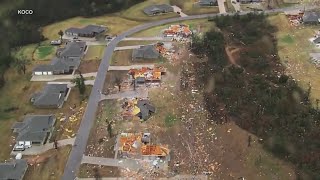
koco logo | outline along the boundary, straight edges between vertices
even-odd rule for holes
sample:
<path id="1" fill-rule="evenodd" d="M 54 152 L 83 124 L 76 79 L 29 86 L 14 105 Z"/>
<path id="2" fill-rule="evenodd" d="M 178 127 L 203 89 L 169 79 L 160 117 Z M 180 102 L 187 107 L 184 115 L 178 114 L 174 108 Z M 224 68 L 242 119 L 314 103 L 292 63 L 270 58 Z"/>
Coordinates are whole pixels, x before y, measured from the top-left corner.
<path id="1" fill-rule="evenodd" d="M 33 14 L 33 10 L 19 10 L 16 12 L 20 15 L 32 15 Z"/>

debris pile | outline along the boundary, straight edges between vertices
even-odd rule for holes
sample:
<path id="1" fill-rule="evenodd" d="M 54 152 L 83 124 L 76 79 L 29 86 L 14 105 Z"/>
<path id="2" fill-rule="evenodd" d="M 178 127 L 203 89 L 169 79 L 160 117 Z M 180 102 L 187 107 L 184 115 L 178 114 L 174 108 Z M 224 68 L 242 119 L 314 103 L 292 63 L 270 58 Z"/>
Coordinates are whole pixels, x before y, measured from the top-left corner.
<path id="1" fill-rule="evenodd" d="M 287 12 L 286 15 L 290 22 L 292 26 L 299 26 L 301 24 L 303 15 L 304 13 L 300 11 L 296 11 L 298 12 Z"/>
<path id="2" fill-rule="evenodd" d="M 142 99 L 135 98 L 131 99 L 125 99 L 125 100 L 122 106 L 123 110 L 124 110 L 122 114 L 124 118 L 133 118 L 131 117 L 136 116 L 138 117 L 142 120 L 147 120 L 150 116 L 151 114 L 155 113 L 155 107 L 151 105 L 149 101 L 145 99 Z"/>
<path id="3" fill-rule="evenodd" d="M 160 82 L 161 80 L 161 76 L 166 73 L 166 69 L 161 67 L 155 68 L 142 67 L 141 69 L 130 69 L 128 73 L 130 81 L 134 79 L 136 83 L 140 84 L 150 82 Z"/>
<path id="4" fill-rule="evenodd" d="M 184 42 L 188 41 L 190 36 L 192 35 L 192 31 L 190 30 L 189 26 L 184 24 L 179 24 L 181 25 L 173 25 L 169 26 L 169 28 L 164 30 L 163 33 L 164 36 L 167 37 L 172 37 L 172 41 Z"/>
<path id="5" fill-rule="evenodd" d="M 151 160 L 155 163 L 154 161 L 161 159 L 161 162 L 169 160 L 169 156 L 170 150 L 169 150 L 167 145 L 163 145 L 153 144 L 151 142 L 151 134 L 149 133 L 122 133 L 118 136 L 117 141 L 117 143 L 114 150 L 118 152 L 118 156 L 122 158 L 129 158 L 147 160 Z"/>

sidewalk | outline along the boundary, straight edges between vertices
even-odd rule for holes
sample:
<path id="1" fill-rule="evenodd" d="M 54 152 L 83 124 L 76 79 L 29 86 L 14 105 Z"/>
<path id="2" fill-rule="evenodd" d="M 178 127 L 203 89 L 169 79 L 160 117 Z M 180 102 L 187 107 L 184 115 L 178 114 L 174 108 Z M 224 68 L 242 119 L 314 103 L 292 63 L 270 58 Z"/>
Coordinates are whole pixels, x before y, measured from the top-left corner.
<path id="1" fill-rule="evenodd" d="M 53 143 L 47 143 L 47 144 L 40 146 L 33 146 L 30 148 L 29 148 L 24 151 L 12 151 L 11 154 L 12 155 L 14 156 L 20 153 L 23 155 L 34 155 L 41 154 L 49 150 L 54 148 Z M 71 138 L 69 139 L 59 140 L 58 143 L 58 147 L 60 147 L 68 145 L 73 145 L 75 138 Z"/>
<path id="2" fill-rule="evenodd" d="M 30 81 L 47 81 L 64 80 L 70 80 L 74 79 L 77 75 L 73 75 L 69 74 L 71 75 L 36 75 L 32 76 L 31 80 Z M 84 78 L 92 77 L 96 77 L 97 73 L 98 72 L 95 72 L 91 73 L 86 73 L 82 74 Z"/>
<path id="3" fill-rule="evenodd" d="M 225 14 L 226 13 L 226 9 L 224 3 L 226 0 L 218 0 L 219 13 L 221 14 Z"/>

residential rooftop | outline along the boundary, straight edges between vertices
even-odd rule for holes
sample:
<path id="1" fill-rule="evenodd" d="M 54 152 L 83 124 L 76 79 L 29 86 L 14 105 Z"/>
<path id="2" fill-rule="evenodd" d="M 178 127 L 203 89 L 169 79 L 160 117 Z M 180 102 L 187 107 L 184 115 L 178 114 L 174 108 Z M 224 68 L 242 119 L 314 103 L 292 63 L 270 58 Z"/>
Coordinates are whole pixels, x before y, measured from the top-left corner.
<path id="1" fill-rule="evenodd" d="M 10 162 L 4 163 L 0 163 L 0 180 L 22 180 L 27 170 L 28 166 L 27 161 L 23 159 L 19 159 L 21 160 L 14 160 Z"/>
<path id="2" fill-rule="evenodd" d="M 31 98 L 31 102 L 32 102 L 34 106 L 36 106 L 40 108 L 58 108 L 62 106 L 65 100 L 65 98 L 68 92 L 68 88 L 67 84 L 47 84 L 44 89 L 40 92 L 35 93 Z"/>

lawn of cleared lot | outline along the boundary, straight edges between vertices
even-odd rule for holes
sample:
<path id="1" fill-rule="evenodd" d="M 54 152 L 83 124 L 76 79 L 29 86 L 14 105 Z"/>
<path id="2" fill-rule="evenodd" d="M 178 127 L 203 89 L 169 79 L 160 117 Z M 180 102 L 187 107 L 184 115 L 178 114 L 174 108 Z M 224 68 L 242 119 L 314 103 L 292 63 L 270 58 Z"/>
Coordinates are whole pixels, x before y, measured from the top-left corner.
<path id="1" fill-rule="evenodd" d="M 87 25 L 93 24 L 100 25 L 106 25 L 109 30 L 105 33 L 113 35 L 118 34 L 142 23 L 126 19 L 120 17 L 116 14 L 110 14 L 112 15 L 107 15 L 96 17 L 91 18 L 77 17 L 69 19 L 46 26 L 43 29 L 43 35 L 50 40 L 59 38 L 58 32 L 61 30 L 66 30 L 67 28 L 74 27 L 83 27 Z"/>
<path id="2" fill-rule="evenodd" d="M 135 21 L 155 21 L 161 19 L 165 19 L 174 17 L 178 17 L 179 15 L 175 13 L 162 14 L 154 16 L 150 16 L 146 15 L 143 11 L 144 8 L 155 4 L 169 4 L 169 0 L 147 0 L 143 2 L 135 5 L 128 9 L 120 13 L 121 15 L 121 17 Z"/>
<path id="3" fill-rule="evenodd" d="M 320 98 L 320 71 L 315 65 L 311 63 L 309 53 L 317 51 L 309 40 L 314 34 L 318 27 L 312 26 L 301 26 L 297 28 L 290 25 L 288 20 L 285 15 L 278 15 L 276 16 L 271 16 L 269 19 L 271 23 L 278 28 L 276 35 L 278 42 L 278 53 L 281 61 L 287 68 L 287 72 L 295 78 L 304 89 L 308 89 L 310 81 L 311 85 L 311 96 L 313 100 Z"/>
<path id="4" fill-rule="evenodd" d="M 101 60 L 103 56 L 104 52 L 105 46 L 101 45 L 98 46 L 98 45 L 94 46 L 88 46 L 88 49 L 86 55 L 84 56 L 84 60 Z"/>
<path id="5" fill-rule="evenodd" d="M 123 50 L 119 51 L 115 51 L 112 56 L 112 58 L 110 64 L 110 65 L 117 66 L 126 66 L 131 64 L 132 55 L 132 51 L 134 50 Z"/>
<path id="6" fill-rule="evenodd" d="M 143 45 L 154 44 L 160 41 L 120 41 L 117 45 L 117 47 L 128 46 L 139 45 Z"/>
<path id="7" fill-rule="evenodd" d="M 202 19 L 192 20 L 181 21 L 173 23 L 166 24 L 148 29 L 143 31 L 138 32 L 132 35 L 132 37 L 151 37 L 158 36 L 162 35 L 162 30 L 163 30 L 169 27 L 170 25 L 175 24 L 186 24 L 190 26 L 191 30 L 196 30 L 199 32 L 205 32 L 210 29 L 214 27 L 214 23 L 213 22 L 209 22 L 207 18 Z"/>
<path id="8" fill-rule="evenodd" d="M 34 180 L 38 179 L 45 180 L 56 180 L 61 179 L 67 159 L 71 150 L 71 146 L 64 146 L 66 147 L 62 147 L 57 150 L 53 149 L 41 155 L 37 158 L 36 156 L 30 156 L 26 158 L 31 159 L 36 159 L 41 162 L 29 165 L 29 166 L 24 178 L 24 179 L 29 180 Z"/>

